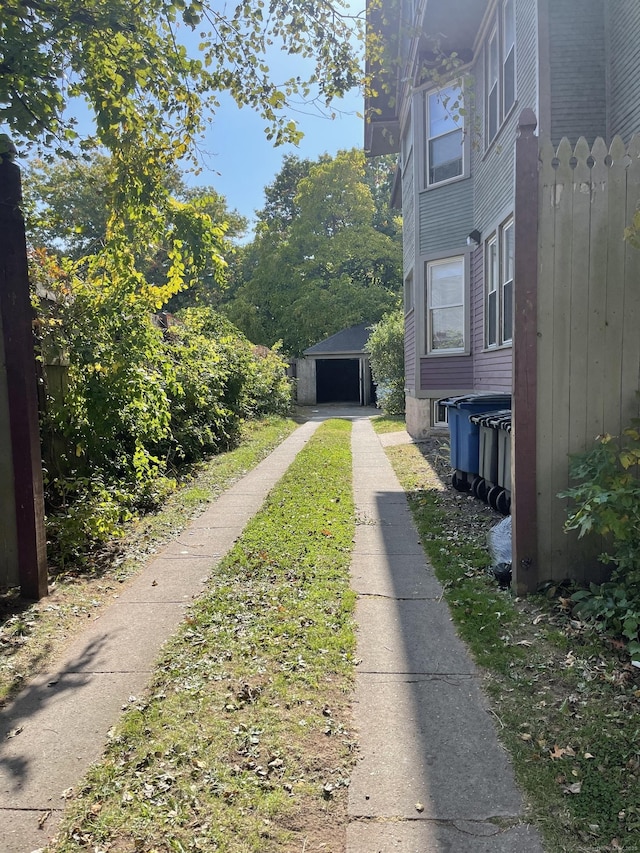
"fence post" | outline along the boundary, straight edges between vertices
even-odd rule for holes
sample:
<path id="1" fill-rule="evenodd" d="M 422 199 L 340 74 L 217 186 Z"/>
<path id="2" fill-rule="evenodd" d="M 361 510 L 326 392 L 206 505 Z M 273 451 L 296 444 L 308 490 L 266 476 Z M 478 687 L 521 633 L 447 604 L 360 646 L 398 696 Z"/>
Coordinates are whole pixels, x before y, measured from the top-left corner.
<path id="1" fill-rule="evenodd" d="M 539 148 L 535 133 L 537 121 L 532 109 L 526 109 L 520 114 L 518 136 L 516 143 L 515 185 L 515 215 L 514 323 L 513 338 L 513 469 L 512 526 L 513 548 L 513 585 L 517 594 L 534 591 L 539 582 L 539 571 L 537 550 L 537 466 L 536 461 L 537 421 L 537 360 L 538 208 L 539 181 L 538 174 Z"/>
<path id="2" fill-rule="evenodd" d="M 24 222 L 19 205 L 22 199 L 19 167 L 12 162 L 12 153 L 0 153 L 0 314 L 6 378 L 11 452 L 13 463 L 18 571 L 22 596 L 36 600 L 47 594 L 46 539 L 44 521 L 43 481 L 38 416 L 36 376 Z"/>

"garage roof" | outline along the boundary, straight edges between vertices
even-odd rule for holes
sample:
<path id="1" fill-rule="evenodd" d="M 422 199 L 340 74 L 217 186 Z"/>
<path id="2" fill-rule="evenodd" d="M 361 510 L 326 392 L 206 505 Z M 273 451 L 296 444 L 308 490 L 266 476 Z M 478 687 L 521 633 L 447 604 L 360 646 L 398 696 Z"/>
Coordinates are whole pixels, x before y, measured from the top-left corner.
<path id="1" fill-rule="evenodd" d="M 303 354 L 309 356 L 335 355 L 340 354 L 349 355 L 362 354 L 371 333 L 371 323 L 363 323 L 343 330 L 306 349 Z"/>

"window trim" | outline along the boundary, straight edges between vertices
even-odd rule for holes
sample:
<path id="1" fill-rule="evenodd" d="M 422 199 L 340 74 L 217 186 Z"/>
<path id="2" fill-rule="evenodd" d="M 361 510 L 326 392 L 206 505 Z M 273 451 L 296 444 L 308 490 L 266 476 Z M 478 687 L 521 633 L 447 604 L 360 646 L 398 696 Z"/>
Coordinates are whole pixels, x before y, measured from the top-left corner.
<path id="1" fill-rule="evenodd" d="M 511 278 L 506 278 L 507 259 L 506 252 L 507 248 L 506 233 L 511 232 L 511 246 L 514 247 L 514 219 L 511 213 L 486 239 L 484 245 L 484 349 L 488 351 L 511 346 L 513 339 L 513 319 L 511 315 L 511 337 L 506 337 L 505 289 L 511 286 L 511 312 L 513 309 L 513 289 L 514 285 L 513 268 Z M 492 340 L 492 330 L 496 340 Z M 495 254 L 491 251 L 495 247 Z"/>
<path id="2" fill-rule="evenodd" d="M 456 127 L 444 134 L 438 134 L 431 136 L 430 119 L 431 121 L 430 99 L 441 95 L 449 90 L 458 90 L 457 98 L 463 99 L 463 85 L 453 82 L 437 90 L 427 89 L 423 91 L 423 102 L 424 150 L 422 158 L 424 173 L 421 187 L 426 190 L 431 190 L 465 178 L 467 174 L 465 120 L 464 116 L 460 116 L 459 121 L 455 121 Z M 431 182 L 430 177 L 431 166 L 430 159 L 431 140 L 441 139 L 448 135 L 459 132 L 461 136 L 460 145 L 460 173 L 445 179 Z"/>
<path id="3" fill-rule="evenodd" d="M 468 346 L 467 312 L 468 308 L 467 283 L 467 260 L 464 254 L 457 254 L 426 261 L 424 265 L 425 284 L 424 301 L 424 331 L 425 337 L 424 348 L 426 356 L 439 357 L 466 355 Z M 436 267 L 453 262 L 457 260 L 460 264 L 461 284 L 461 301 L 432 308 L 431 302 L 432 284 L 432 270 Z M 432 311 L 445 310 L 449 308 L 462 308 L 462 347 L 434 348 L 432 333 Z"/>
<path id="4" fill-rule="evenodd" d="M 516 29 L 515 6 L 514 0 L 505 0 L 502 4 L 501 13 L 502 36 L 501 55 L 502 89 L 501 95 L 502 115 L 503 122 L 506 119 L 516 101 Z M 505 101 L 506 89 L 505 81 L 507 77 L 506 70 L 511 57 L 512 64 L 512 81 L 513 93 L 511 102 L 508 105 Z M 511 43 L 507 45 L 506 9 L 511 6 L 512 26 L 513 30 Z"/>
<path id="5" fill-rule="evenodd" d="M 412 269 L 404 279 L 403 288 L 403 304 L 405 317 L 414 310 L 415 304 L 414 277 Z"/>
<path id="6" fill-rule="evenodd" d="M 503 346 L 512 343 L 513 337 L 513 318 L 512 314 L 513 308 L 514 266 L 515 255 L 514 248 L 514 220 L 511 215 L 500 227 L 501 244 L 501 267 L 499 279 L 500 297 L 501 310 L 500 311 L 500 330 L 501 342 Z M 511 288 L 511 315 L 510 319 L 511 333 L 507 338 L 506 332 L 505 289 L 508 284 Z M 506 254 L 507 246 L 505 235 L 506 231 L 511 231 L 510 243 L 512 252 L 510 278 L 507 278 L 507 269 L 509 265 L 508 259 Z"/>
<path id="7" fill-rule="evenodd" d="M 484 149 L 488 150 L 493 144 L 517 102 L 517 90 L 516 67 L 517 53 L 516 10 L 514 0 L 500 0 L 495 9 L 493 24 L 485 41 L 484 58 Z M 512 89 L 512 100 L 508 105 L 505 101 L 507 89 L 505 84 L 509 65 L 511 65 Z M 506 11 L 511 7 L 512 25 L 512 38 L 508 44 L 506 40 Z M 496 117 L 492 119 L 492 106 Z"/>
<path id="8" fill-rule="evenodd" d="M 448 407 L 443 405 L 439 400 L 435 399 L 432 402 L 432 427 L 444 427 L 448 426 L 449 420 L 448 416 L 449 412 Z"/>

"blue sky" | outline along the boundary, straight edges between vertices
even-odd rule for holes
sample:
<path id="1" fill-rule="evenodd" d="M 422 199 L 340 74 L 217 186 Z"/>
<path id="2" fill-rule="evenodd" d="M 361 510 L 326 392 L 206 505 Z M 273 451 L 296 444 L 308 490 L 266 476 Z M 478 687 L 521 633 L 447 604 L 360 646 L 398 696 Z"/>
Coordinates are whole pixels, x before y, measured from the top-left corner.
<path id="1" fill-rule="evenodd" d="M 285 154 L 292 153 L 302 158 L 315 159 L 324 153 L 335 154 L 338 150 L 362 147 L 364 134 L 362 114 L 363 104 L 361 92 L 354 90 L 343 99 L 334 103 L 335 119 L 320 116 L 311 110 L 290 113 L 305 134 L 298 147 L 290 145 L 275 147 L 267 140 L 263 130 L 265 122 L 255 113 L 246 108 L 240 110 L 229 96 L 221 98 L 221 106 L 214 117 L 212 126 L 202 146 L 206 154 L 203 160 L 203 171 L 193 182 L 214 187 L 216 191 L 225 196 L 230 209 L 235 209 L 250 220 L 254 218 L 254 211 L 263 207 L 265 186 L 271 183 L 279 171 Z"/>
<path id="2" fill-rule="evenodd" d="M 305 135 L 298 146 L 287 145 L 275 148 L 264 134 L 264 120 L 248 108 L 239 109 L 231 97 L 225 93 L 219 95 L 221 106 L 213 117 L 211 126 L 202 146 L 204 153 L 202 173 L 196 178 L 185 177 L 189 183 L 213 186 L 216 191 L 226 197 L 229 208 L 237 211 L 251 221 L 255 219 L 254 211 L 263 207 L 265 186 L 271 183 L 281 167 L 283 156 L 291 152 L 302 158 L 316 159 L 324 153 L 335 154 L 339 150 L 362 147 L 364 142 L 363 97 L 360 91 L 352 90 L 344 98 L 333 103 L 330 110 L 337 115 L 334 119 L 321 115 L 317 108 L 300 103 L 298 109 L 287 113 L 287 117 L 295 120 Z M 274 44 L 266 56 L 270 69 L 269 78 L 279 81 L 300 75 L 304 78 L 313 72 L 314 63 L 297 55 L 289 55 Z M 363 15 L 364 0 L 344 0 L 344 6 L 353 14 Z M 196 37 L 187 35 L 184 42 L 188 49 Z"/>

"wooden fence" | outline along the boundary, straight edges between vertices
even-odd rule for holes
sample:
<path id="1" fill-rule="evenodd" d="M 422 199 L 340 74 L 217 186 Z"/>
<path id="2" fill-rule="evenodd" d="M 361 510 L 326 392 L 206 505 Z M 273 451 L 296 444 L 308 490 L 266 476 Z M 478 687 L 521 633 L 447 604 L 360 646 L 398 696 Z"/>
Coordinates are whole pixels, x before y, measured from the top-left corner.
<path id="1" fill-rule="evenodd" d="M 569 457 L 593 446 L 597 436 L 607 433 L 617 436 L 640 412 L 640 254 L 623 236 L 640 202 L 640 134 L 627 146 L 617 137 L 609 147 L 599 138 L 591 148 L 583 138 L 574 146 L 564 138 L 558 148 L 534 136 L 535 120 L 530 115 L 521 117 L 521 134 L 517 144 L 515 317 L 514 352 L 514 570 L 518 590 L 533 589 L 539 581 L 572 577 L 584 581 L 603 576 L 597 557 L 601 545 L 563 532 L 568 502 L 556 496 L 569 485 Z"/>

